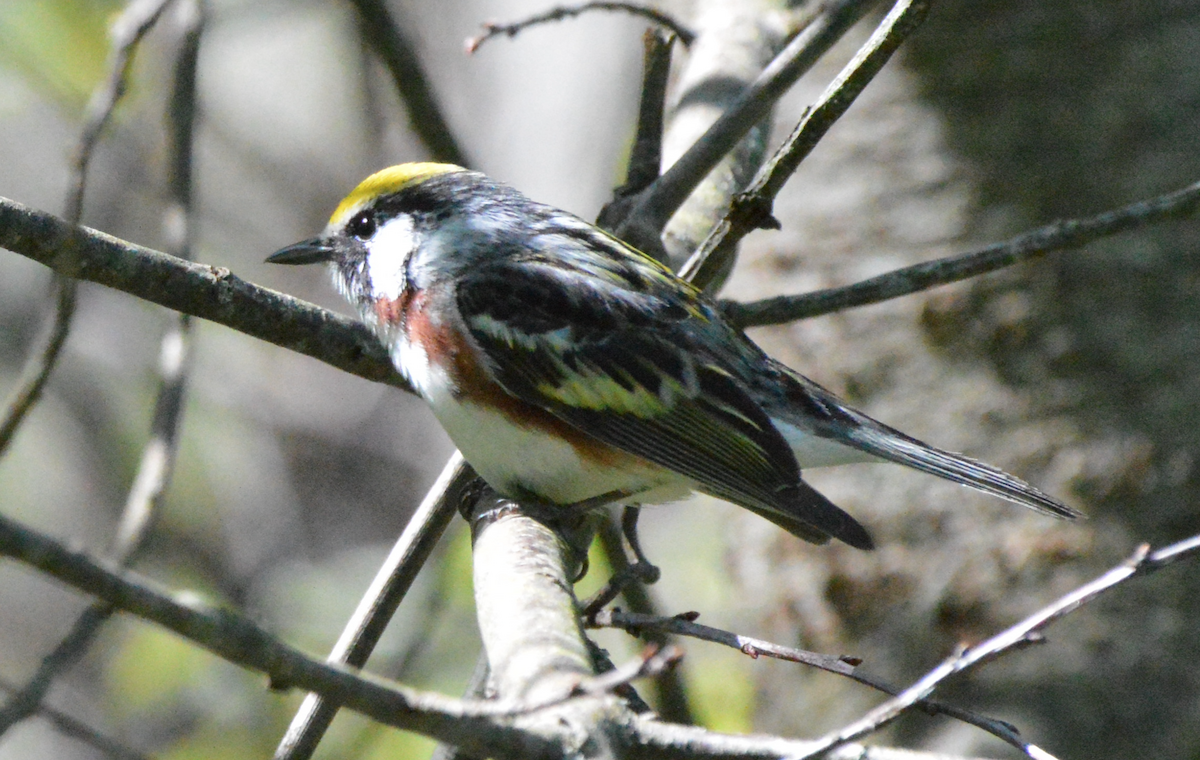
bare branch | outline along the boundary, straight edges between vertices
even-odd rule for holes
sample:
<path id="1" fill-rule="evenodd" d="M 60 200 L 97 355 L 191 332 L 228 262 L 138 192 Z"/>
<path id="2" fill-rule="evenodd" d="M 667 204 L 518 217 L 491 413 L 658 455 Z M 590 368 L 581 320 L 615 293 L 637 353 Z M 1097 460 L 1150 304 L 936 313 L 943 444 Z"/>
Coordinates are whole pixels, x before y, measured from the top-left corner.
<path id="1" fill-rule="evenodd" d="M 661 647 L 652 644 L 643 656 L 624 665 L 581 682 L 576 688 L 575 694 L 599 695 L 611 692 L 638 679 L 659 675 L 663 671 L 674 667 L 683 657 L 682 650 L 671 646 Z"/>
<path id="2" fill-rule="evenodd" d="M 660 716 L 665 720 L 689 725 L 697 722 L 691 710 L 680 668 L 676 667 L 663 672 L 653 681 L 657 692 L 657 706 Z M 606 511 L 598 529 L 598 533 L 602 548 L 615 574 L 630 566 L 623 548 L 621 530 L 610 512 Z M 648 588 L 640 583 L 633 583 L 624 587 L 621 592 L 626 604 L 636 613 L 659 616 L 657 607 Z M 666 646 L 672 643 L 670 636 L 655 630 L 647 630 L 645 640 L 660 646 Z"/>
<path id="3" fill-rule="evenodd" d="M 475 536 L 473 551 L 474 582 L 477 616 L 492 678 L 499 698 L 538 704 L 548 703 L 572 693 L 581 681 L 592 676 L 594 669 L 584 641 L 564 555 L 565 548 L 556 531 L 522 513 L 518 507 L 490 493 L 481 499 L 472 522 Z M 506 510 L 497 519 L 489 516 L 498 509 Z"/>
<path id="4" fill-rule="evenodd" d="M 658 176 L 661 169 L 665 103 L 670 76 L 672 37 L 659 30 L 647 30 L 644 37 L 643 73 L 637 125 L 625 183 L 614 195 L 618 196 L 638 192 L 651 184 Z"/>
<path id="5" fill-rule="evenodd" d="M 878 730 L 935 689 L 937 685 L 950 676 L 964 671 L 1027 643 L 1049 624 L 1119 584 L 1133 577 L 1151 573 L 1180 560 L 1200 555 L 1200 534 L 1153 552 L 1144 544 L 1125 562 L 1064 596 L 1008 629 L 975 646 L 964 649 L 947 660 L 893 699 L 875 708 L 859 720 L 822 738 L 819 742 L 822 751 L 859 738 Z M 1031 745 L 1030 757 L 1050 758 L 1044 751 Z"/>
<path id="6" fill-rule="evenodd" d="M 88 106 L 83 131 L 72 157 L 71 182 L 67 195 L 65 217 L 76 225 L 81 219 L 88 169 L 96 143 L 125 91 L 134 49 L 158 18 L 170 0 L 131 0 L 111 26 L 112 46 L 106 79 L 93 94 Z M 5 451 L 22 422 L 41 396 L 69 335 L 76 304 L 75 260 L 64 250 L 55 265 L 57 294 L 54 319 L 44 348 L 30 359 L 22 373 L 22 380 L 5 405 L 4 417 L 0 424 L 0 456 Z"/>
<path id="7" fill-rule="evenodd" d="M 0 197 L 0 246 L 54 268 L 60 262 L 60 252 L 69 249 L 78 261 L 77 274 L 80 279 L 102 284 L 166 307 L 227 326 L 251 336 L 318 359 L 337 368 L 372 381 L 386 383 L 412 391 L 393 366 L 385 348 L 367 327 L 356 321 L 287 295 L 243 281 L 226 269 L 193 263 L 86 228 L 71 225 L 54 216 Z"/>
<path id="8" fill-rule="evenodd" d="M 0 515 L 0 556 L 8 556 L 116 607 L 167 628 L 232 663 L 267 675 L 276 689 L 300 688 L 321 693 L 335 702 L 390 726 L 416 731 L 439 740 L 457 743 L 481 755 L 513 758 L 562 756 L 553 737 L 525 730 L 520 726 L 522 713 L 511 705 L 462 701 L 397 685 L 340 665 L 323 662 L 277 640 L 252 621 L 231 610 L 212 605 L 191 594 L 172 596 L 153 582 L 135 578 L 134 574 L 88 556 Z"/>
<path id="9" fill-rule="evenodd" d="M 127 563 L 140 551 L 171 477 L 178 443 L 178 434 L 183 412 L 191 349 L 191 321 L 187 314 L 177 316 L 161 340 L 159 358 L 159 386 L 148 440 L 122 515 L 112 554 L 118 562 Z M 203 0 L 179 0 L 176 13 L 180 40 L 173 73 L 173 84 L 167 114 L 169 189 L 170 197 L 164 220 L 171 254 L 191 260 L 194 228 L 193 198 L 193 139 L 195 126 L 197 73 L 201 39 L 206 18 Z"/>
<path id="10" fill-rule="evenodd" d="M 765 760 L 812 758 L 812 743 L 765 736 L 749 736 L 716 734 L 703 729 L 648 720 L 640 720 L 635 723 L 637 743 L 628 755 L 637 760 L 729 760 L 737 758 Z M 820 754 L 826 760 L 973 760 L 962 756 L 887 747 L 846 744 Z"/>
<path id="11" fill-rule="evenodd" d="M 150 757 L 124 745 L 118 741 L 103 734 L 80 720 L 64 712 L 43 704 L 38 706 L 37 713 L 51 723 L 55 729 L 64 735 L 78 740 L 98 750 L 114 760 L 150 760 Z M 16 686 L 0 681 L 0 689 L 11 692 L 18 691 Z"/>
<path id="12" fill-rule="evenodd" d="M 672 37 L 659 30 L 647 30 L 644 36 L 643 72 L 637 127 L 624 183 L 613 192 L 614 197 L 601 209 L 595 224 L 610 232 L 618 227 L 628 214 L 634 197 L 657 179 L 661 168 L 665 102 L 670 72 Z"/>
<path id="13" fill-rule="evenodd" d="M 865 45 L 861 48 L 805 114 L 790 136 L 762 168 L 744 193 L 735 197 L 730 209 L 680 271 L 680 275 L 704 288 L 717 279 L 720 272 L 727 268 L 740 240 L 748 233 L 759 228 L 778 228 L 779 224 L 771 215 L 773 201 L 786 182 L 832 126 L 850 107 L 903 41 L 919 27 L 929 7 L 927 0 L 900 0 L 885 18 Z"/>
<path id="14" fill-rule="evenodd" d="M 470 159 L 458 143 L 437 102 L 435 95 L 414 48 L 404 34 L 383 0 L 351 0 L 358 14 L 360 34 L 380 58 L 391 75 L 396 89 L 408 112 L 409 124 L 436 160 L 466 166 L 471 166 Z"/>
<path id="15" fill-rule="evenodd" d="M 695 33 L 668 14 L 654 8 L 631 2 L 614 2 L 610 0 L 594 0 L 572 6 L 558 6 L 520 21 L 507 24 L 488 22 L 482 24 L 484 31 L 480 34 L 466 40 L 465 45 L 467 52 L 473 54 L 485 42 L 499 35 L 505 35 L 511 38 L 530 27 L 550 22 L 554 22 L 576 17 L 588 11 L 614 11 L 627 13 L 642 18 L 667 29 L 676 35 L 685 46 L 691 44 L 695 37 Z"/>
<path id="16" fill-rule="evenodd" d="M 981 249 L 911 266 L 880 275 L 851 285 L 792 296 L 782 296 L 743 304 L 727 301 L 722 304 L 728 317 L 741 327 L 778 324 L 880 302 L 998 270 L 1058 250 L 1074 248 L 1107 236 L 1196 213 L 1200 206 L 1200 181 L 1176 191 L 1138 202 L 1088 218 L 1059 221 L 1024 233 L 1008 241 L 993 244 Z"/>
<path id="17" fill-rule="evenodd" d="M 644 630 L 651 629 L 686 636 L 729 646 L 755 658 L 761 655 L 809 665 L 844 676 L 851 676 L 860 660 L 844 656 L 825 655 L 784 646 L 696 623 L 697 613 L 686 613 L 671 617 L 653 616 L 611 609 L 600 611 L 593 616 L 592 621 L 596 627 L 616 627 L 638 635 Z"/>
<path id="18" fill-rule="evenodd" d="M 874 4 L 875 0 L 841 0 L 828 4 L 816 18 L 780 52 L 736 101 L 655 183 L 641 193 L 629 216 L 617 231 L 619 237 L 644 250 L 653 251 L 659 246 L 658 237 L 667 222 L 704 178 L 753 127 L 765 119 L 776 101 Z"/>
<path id="19" fill-rule="evenodd" d="M 367 590 L 328 657 L 327 662 L 363 667 L 391 619 L 457 511 L 465 490 L 477 477 L 457 452 L 447 463 L 438 479 L 415 512 Z M 309 694 L 302 703 L 275 752 L 275 760 L 299 760 L 311 757 L 337 712 L 339 706 L 316 694 Z"/>
<path id="20" fill-rule="evenodd" d="M 859 666 L 861 661 L 854 657 L 825 655 L 758 639 L 696 623 L 697 613 L 686 613 L 670 617 L 625 612 L 615 609 L 598 612 L 588 622 L 599 627 L 615 627 L 654 642 L 653 632 L 670 633 L 720 644 L 736 649 L 751 657 L 765 656 L 807 665 L 846 677 L 892 696 L 901 691 L 880 679 L 862 672 Z M 1029 747 L 1012 724 L 982 715 L 936 700 L 922 699 L 915 705 L 930 715 L 942 714 L 975 726 L 1028 754 Z"/>

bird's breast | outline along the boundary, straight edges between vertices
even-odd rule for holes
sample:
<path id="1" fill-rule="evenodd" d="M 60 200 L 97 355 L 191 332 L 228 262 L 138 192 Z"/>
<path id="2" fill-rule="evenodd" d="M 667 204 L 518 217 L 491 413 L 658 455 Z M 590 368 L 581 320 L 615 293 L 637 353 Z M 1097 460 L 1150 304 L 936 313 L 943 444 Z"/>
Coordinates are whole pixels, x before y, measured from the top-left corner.
<path id="1" fill-rule="evenodd" d="M 393 345 L 393 359 L 406 378 L 427 402 L 453 442 L 480 475 L 501 493 L 512 497 L 533 494 L 547 501 L 564 504 L 580 502 L 602 494 L 618 491 L 639 493 L 673 480 L 670 473 L 647 461 L 602 442 L 538 406 L 510 394 L 493 379 L 474 346 L 446 320 L 435 319 L 424 306 L 421 294 L 408 305 L 403 328 Z"/>

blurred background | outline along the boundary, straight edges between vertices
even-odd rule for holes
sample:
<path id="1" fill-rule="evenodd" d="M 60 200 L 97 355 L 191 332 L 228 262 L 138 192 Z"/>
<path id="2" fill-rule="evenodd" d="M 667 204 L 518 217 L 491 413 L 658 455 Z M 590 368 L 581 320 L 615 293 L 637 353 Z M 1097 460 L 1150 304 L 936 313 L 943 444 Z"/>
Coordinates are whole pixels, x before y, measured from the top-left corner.
<path id="1" fill-rule="evenodd" d="M 813 483 L 872 529 L 878 551 L 806 546 L 749 514 L 708 498 L 647 510 L 643 522 L 647 551 L 665 572 L 654 592 L 665 612 L 700 610 L 701 621 L 794 646 L 865 657 L 867 671 L 901 683 L 940 661 L 958 642 L 980 640 L 1124 558 L 1142 540 L 1160 544 L 1200 531 L 1200 442 L 1200 222 L 1193 220 L 1126 235 L 965 284 L 753 334 L 770 352 L 883 420 L 919 437 L 1003 466 L 1088 513 L 1090 520 L 1063 524 L 894 466 L 856 466 L 810 473 Z M 784 230 L 752 234 L 724 296 L 747 299 L 837 285 L 1004 238 L 1059 217 L 1081 216 L 1175 189 L 1200 176 L 1200 2 L 945 0 L 800 170 L 775 209 Z M 197 323 L 178 468 L 138 572 L 242 609 L 289 642 L 323 655 L 452 447 L 418 399 L 214 325 Z M 426 156 L 384 71 L 362 44 L 350 4 L 299 0 L 213 0 L 201 46 L 196 163 L 196 260 L 345 313 L 322 271 L 265 266 L 269 252 L 319 231 L 336 202 L 370 171 Z M 518 19 L 547 6 L 515 1 L 389 4 L 418 51 L 451 128 L 476 167 L 542 200 L 592 219 L 621 179 L 637 106 L 643 22 L 596 13 L 491 42 L 469 57 L 462 44 L 485 21 Z M 1026 738 L 1062 757 L 1200 756 L 1200 572 L 1184 565 L 1123 587 L 1050 629 L 1050 644 L 1010 656 L 946 690 L 944 698 L 1018 724 Z M 48 391 L 0 464 L 0 506 L 6 515 L 100 553 L 109 545 L 147 434 L 155 395 L 158 343 L 173 314 L 98 286 L 82 285 L 77 323 Z M 269 757 L 298 700 L 150 625 L 117 617 L 82 662 L 58 681 L 46 701 L 142 752 L 161 758 Z M 121 3 L 97 0 L 8 0 L 0 6 L 0 195 L 60 214 L 85 102 L 104 72 L 108 25 Z M 131 241 L 161 249 L 166 191 L 163 116 L 175 39 L 171 10 L 138 51 L 130 91 L 95 154 L 82 222 Z M 879 697 L 838 678 L 689 641 L 683 670 L 696 718 L 717 729 L 811 736 L 856 717 Z M 457 523 L 399 614 L 370 668 L 422 687 L 460 694 L 477 655 L 466 531 Z M 0 681 L 22 684 L 88 601 L 9 562 L 0 564 Z M 6 395 L 42 332 L 51 302 L 48 271 L 17 255 L 0 251 L 0 387 Z M 913 714 L 892 728 L 886 742 L 962 754 L 1011 758 L 1015 751 L 963 724 Z M 342 714 L 319 757 L 424 757 L 427 741 Z M 0 758 L 93 758 L 102 754 L 33 717 L 0 738 Z M 853 30 L 777 109 L 777 141 L 871 31 Z M 626 635 L 597 635 L 619 662 L 639 649 Z M 663 5 L 686 21 L 695 7 Z"/>

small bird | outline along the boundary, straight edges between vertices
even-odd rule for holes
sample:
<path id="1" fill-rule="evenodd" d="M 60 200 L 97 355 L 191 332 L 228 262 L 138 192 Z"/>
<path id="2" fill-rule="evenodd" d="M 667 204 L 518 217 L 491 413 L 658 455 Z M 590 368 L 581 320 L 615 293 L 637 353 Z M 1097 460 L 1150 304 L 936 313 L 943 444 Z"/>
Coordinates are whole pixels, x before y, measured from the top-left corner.
<path id="1" fill-rule="evenodd" d="M 535 201 L 480 173 L 445 163 L 404 163 L 364 179 L 336 208 L 323 234 L 273 253 L 266 261 L 283 264 L 330 263 L 335 284 L 387 347 L 396 366 L 425 400 L 467 461 L 502 497 L 563 508 L 672 501 L 696 490 L 740 505 L 807 541 L 825 544 L 831 537 L 863 550 L 874 546 L 865 528 L 801 479 L 803 468 L 881 460 L 903 464 L 1058 517 L 1074 517 L 1079 513 L 1013 476 L 982 462 L 932 447 L 855 410 L 829 391 L 771 358 L 726 320 L 714 302 L 652 258 L 572 214 Z"/>

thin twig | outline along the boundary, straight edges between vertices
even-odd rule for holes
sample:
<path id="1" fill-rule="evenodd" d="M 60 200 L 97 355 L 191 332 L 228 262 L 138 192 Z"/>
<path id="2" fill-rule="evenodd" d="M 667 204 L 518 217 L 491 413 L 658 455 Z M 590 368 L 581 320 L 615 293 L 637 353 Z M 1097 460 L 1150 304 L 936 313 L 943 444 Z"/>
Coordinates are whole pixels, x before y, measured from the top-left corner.
<path id="1" fill-rule="evenodd" d="M 859 660 L 843 656 L 826 655 L 779 645 L 767 641 L 733 633 L 694 622 L 699 613 L 685 613 L 671 617 L 654 616 L 627 612 L 617 609 L 598 611 L 589 622 L 596 627 L 615 627 L 640 635 L 642 631 L 649 629 L 686 636 L 729 646 L 755 658 L 761 655 L 809 665 L 844 676 L 851 676 Z"/>
<path id="2" fill-rule="evenodd" d="M 975 251 L 943 258 L 892 271 L 851 285 L 792 296 L 783 296 L 742 304 L 726 301 L 722 305 L 728 317 L 741 327 L 783 323 L 865 305 L 877 303 L 1001 269 L 1054 251 L 1078 247 L 1107 236 L 1196 213 L 1200 208 L 1200 181 L 1176 191 L 1138 202 L 1088 218 L 1058 221 Z"/>
<path id="3" fill-rule="evenodd" d="M 60 710 L 42 704 L 37 707 L 38 715 L 50 722 L 59 733 L 78 740 L 98 750 L 114 760 L 150 760 L 150 756 L 139 752 L 104 734 L 78 719 Z M 0 680 L 0 688 L 11 693 L 17 691 L 17 686 Z"/>
<path id="4" fill-rule="evenodd" d="M 652 682 L 657 692 L 657 706 L 662 720 L 689 725 L 697 723 L 688 699 L 686 686 L 679 667 L 664 671 Z M 606 510 L 597 530 L 601 546 L 613 571 L 618 573 L 630 564 L 623 548 L 621 529 L 610 512 Z M 660 616 L 657 606 L 648 588 L 640 583 L 627 585 L 622 591 L 623 600 L 634 612 L 647 615 Z M 649 642 L 662 646 L 671 645 L 672 639 L 664 633 L 651 630 L 644 638 Z"/>
<path id="5" fill-rule="evenodd" d="M 652 243 L 670 218 L 714 166 L 757 124 L 766 118 L 775 103 L 803 73 L 807 71 L 878 0 L 841 0 L 828 4 L 822 13 L 785 47 L 736 101 L 705 133 L 699 140 L 647 189 L 641 193 L 629 216 L 617 231 L 618 236 L 638 247 L 653 248 Z"/>
<path id="6" fill-rule="evenodd" d="M 117 562 L 128 563 L 141 548 L 172 475 L 184 406 L 191 351 L 191 317 L 184 314 L 176 316 L 161 340 L 159 356 L 159 388 L 147 444 L 121 519 L 112 554 Z M 184 259 L 191 259 L 195 223 L 193 208 L 193 166 L 197 76 L 201 40 L 207 13 L 203 0 L 181 0 L 178 6 L 179 48 L 173 72 L 173 84 L 167 111 L 169 201 L 164 217 L 169 252 Z"/>
<path id="7" fill-rule="evenodd" d="M 115 108 L 125 91 L 134 49 L 171 0 L 131 0 L 111 26 L 112 47 L 106 80 L 94 92 L 88 105 L 81 137 L 73 153 L 71 165 L 71 179 L 65 204 L 65 217 L 73 225 L 81 220 L 88 168 L 96 145 Z M 0 426 L 0 456 L 4 453 L 20 425 L 39 400 L 69 336 L 75 310 L 77 283 L 73 274 L 77 264 L 69 248 L 60 252 L 60 259 L 53 268 L 57 273 L 54 279 L 57 292 L 54 317 L 45 346 L 30 358 L 22 373 L 22 381 L 9 397 Z"/>
<path id="8" fill-rule="evenodd" d="M 680 271 L 680 275 L 704 288 L 726 267 L 740 240 L 748 233 L 759 228 L 778 228 L 779 223 L 770 215 L 774 199 L 790 177 L 837 120 L 843 115 L 898 48 L 921 25 L 929 6 L 928 0 L 900 0 L 882 21 L 866 44 L 861 48 L 805 114 L 791 134 L 758 173 L 745 192 L 735 198 L 729 211 Z"/>
<path id="9" fill-rule="evenodd" d="M 859 720 L 820 739 L 818 744 L 822 752 L 877 731 L 934 690 L 936 686 L 951 675 L 962 672 L 1024 644 L 1057 618 L 1064 616 L 1113 587 L 1133 577 L 1151 573 L 1180 560 L 1200 555 L 1200 534 L 1153 552 L 1146 545 L 1141 546 L 1127 561 L 1051 603 L 1024 620 L 979 644 L 956 653 L 900 694 L 872 710 Z M 1034 757 L 1050 757 L 1044 751 L 1031 745 Z"/>
<path id="10" fill-rule="evenodd" d="M 444 116 L 416 51 L 393 16 L 384 0 L 350 0 L 358 13 L 360 34 L 380 58 L 391 75 L 395 87 L 408 112 L 410 126 L 436 160 L 465 166 L 471 166 L 469 157 L 455 138 L 452 130 Z"/>
<path id="11" fill-rule="evenodd" d="M 571 6 L 558 6 L 520 21 L 507 24 L 488 22 L 482 24 L 484 31 L 480 34 L 466 40 L 465 45 L 467 52 L 473 54 L 485 42 L 499 35 L 514 36 L 532 26 L 573 18 L 590 11 L 615 11 L 627 13 L 642 18 L 667 29 L 674 33 L 685 46 L 690 45 L 696 34 L 670 15 L 654 8 L 631 2 L 616 2 L 609 0 L 594 0 Z"/>
<path id="12" fill-rule="evenodd" d="M 661 30 L 648 29 L 644 35 L 643 72 L 637 125 L 624 184 L 615 190 L 613 199 L 606 203 L 598 215 L 596 225 L 611 232 L 620 225 L 631 208 L 631 198 L 656 180 L 661 170 L 665 104 L 670 72 L 672 37 Z"/>
<path id="13" fill-rule="evenodd" d="M 625 707 L 635 714 L 640 715 L 654 714 L 652 706 L 642 698 L 631 682 L 620 683 L 613 688 L 611 693 L 623 701 Z M 598 645 L 585 635 L 584 639 L 595 667 L 597 675 L 602 675 L 618 669 L 609 655 L 608 651 Z M 655 679 L 661 678 L 663 673 L 674 668 L 661 670 L 655 675 Z"/>
<path id="14" fill-rule="evenodd" d="M 642 656 L 628 663 L 583 681 L 575 689 L 575 695 L 598 695 L 611 692 L 638 679 L 654 676 L 675 666 L 683 657 L 683 652 L 679 648 L 671 646 L 661 647 L 652 644 Z"/>
<path id="15" fill-rule="evenodd" d="M 764 656 L 807 665 L 845 677 L 890 695 L 898 695 L 901 690 L 876 677 L 862 672 L 859 667 L 860 660 L 851 657 L 826 655 L 786 646 L 696 623 L 697 613 L 686 613 L 672 617 L 632 613 L 613 608 L 597 613 L 587 622 L 598 627 L 614 627 L 651 641 L 655 641 L 654 633 L 670 633 L 720 644 L 736 649 L 753 658 Z M 930 715 L 942 714 L 975 726 L 1028 754 L 1028 743 L 1023 740 L 1015 726 L 1006 722 L 978 714 L 937 700 L 923 699 L 915 705 Z"/>
<path id="16" fill-rule="evenodd" d="M 328 662 L 360 667 L 365 664 L 392 617 L 458 509 L 464 490 L 477 477 L 457 452 L 447 463 L 438 479 L 412 517 L 370 585 L 328 657 Z M 303 701 L 275 752 L 275 760 L 298 760 L 310 758 L 337 713 L 339 705 L 311 692 Z"/>
<path id="17" fill-rule="evenodd" d="M 616 191 L 616 195 L 636 193 L 649 186 L 659 175 L 661 169 L 665 103 L 670 77 L 671 54 L 673 38 L 660 30 L 647 30 L 644 36 L 643 73 L 640 92 L 638 120 L 625 183 Z"/>

